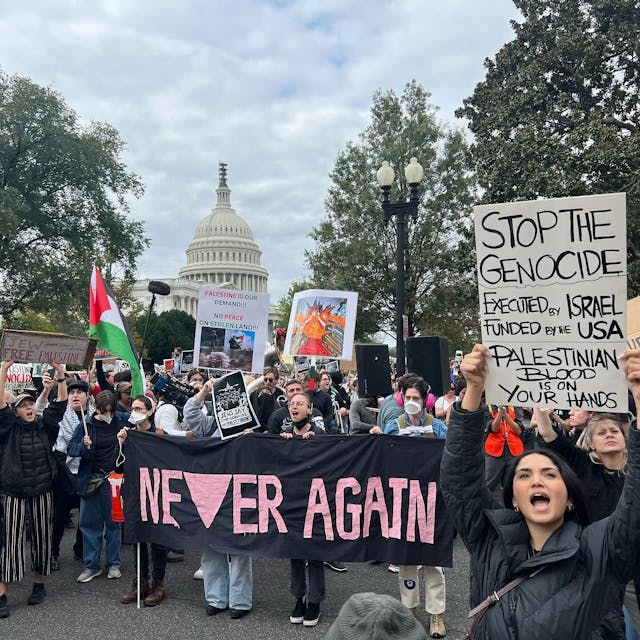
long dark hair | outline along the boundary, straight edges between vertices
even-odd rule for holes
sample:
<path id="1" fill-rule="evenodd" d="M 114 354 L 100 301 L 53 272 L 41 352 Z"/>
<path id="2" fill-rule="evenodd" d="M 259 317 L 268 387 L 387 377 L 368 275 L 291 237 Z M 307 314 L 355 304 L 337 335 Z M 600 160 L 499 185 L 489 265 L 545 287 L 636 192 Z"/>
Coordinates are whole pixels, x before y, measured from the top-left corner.
<path id="1" fill-rule="evenodd" d="M 567 489 L 568 499 L 573 503 L 573 509 L 566 512 L 565 519 L 571 519 L 586 527 L 591 521 L 579 479 L 575 473 L 564 460 L 551 450 L 544 449 L 523 453 L 512 460 L 509 465 L 505 476 L 503 492 L 503 500 L 505 508 L 513 510 L 513 483 L 517 466 L 522 459 L 533 454 L 539 454 L 548 458 L 557 468 Z"/>

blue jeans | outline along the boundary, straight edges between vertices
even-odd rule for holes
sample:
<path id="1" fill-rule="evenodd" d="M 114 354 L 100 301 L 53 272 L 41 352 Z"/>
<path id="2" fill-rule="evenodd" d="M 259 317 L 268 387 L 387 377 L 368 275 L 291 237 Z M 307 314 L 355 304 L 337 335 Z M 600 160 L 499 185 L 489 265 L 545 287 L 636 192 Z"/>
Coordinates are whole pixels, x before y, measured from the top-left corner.
<path id="1" fill-rule="evenodd" d="M 630 616 L 626 607 L 623 607 L 623 610 L 626 628 L 626 640 L 640 640 L 640 634 L 636 631 L 634 627 Z"/>
<path id="2" fill-rule="evenodd" d="M 208 604 L 223 609 L 229 607 L 235 609 L 248 610 L 252 609 L 252 591 L 253 587 L 252 574 L 252 561 L 250 556 L 229 555 L 210 550 L 202 554 L 201 562 L 203 573 L 205 598 Z"/>
<path id="3" fill-rule="evenodd" d="M 121 532 L 119 523 L 112 522 L 111 513 L 111 489 L 109 483 L 106 479 L 91 497 L 81 497 L 80 506 L 80 518 L 79 523 L 83 536 L 83 556 L 86 567 L 98 571 L 101 567 L 102 541 L 104 532 L 106 547 L 107 566 L 120 567 Z"/>

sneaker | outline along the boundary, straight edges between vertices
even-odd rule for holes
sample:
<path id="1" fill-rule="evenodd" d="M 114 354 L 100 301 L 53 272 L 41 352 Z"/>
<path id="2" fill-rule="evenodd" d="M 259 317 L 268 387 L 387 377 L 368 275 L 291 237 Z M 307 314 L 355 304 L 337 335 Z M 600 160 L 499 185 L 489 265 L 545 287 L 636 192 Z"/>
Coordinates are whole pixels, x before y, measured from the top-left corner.
<path id="1" fill-rule="evenodd" d="M 303 598 L 297 598 L 295 606 L 293 610 L 290 615 L 290 622 L 293 624 L 299 624 L 303 622 L 306 611 L 306 607 L 305 602 Z"/>
<path id="2" fill-rule="evenodd" d="M 43 583 L 34 583 L 32 592 L 28 600 L 28 605 L 36 605 L 41 604 L 45 600 L 46 592 L 45 587 Z"/>
<path id="3" fill-rule="evenodd" d="M 59 559 L 57 556 L 53 556 L 51 560 L 51 570 L 52 572 L 57 571 L 60 569 L 60 564 Z"/>
<path id="4" fill-rule="evenodd" d="M 324 565 L 337 572 L 343 572 L 347 571 L 347 565 L 344 563 L 336 561 L 324 561 Z"/>
<path id="5" fill-rule="evenodd" d="M 122 577 L 122 575 L 119 567 L 115 566 L 111 566 L 108 570 L 107 578 L 110 579 L 118 579 Z"/>
<path id="6" fill-rule="evenodd" d="M 200 567 L 194 572 L 193 577 L 194 579 L 199 580 L 203 580 L 203 572 L 202 567 Z"/>
<path id="7" fill-rule="evenodd" d="M 87 568 L 77 577 L 77 582 L 81 583 L 85 583 L 89 582 L 97 576 L 101 575 L 102 571 L 101 569 L 93 570 L 95 569 Z"/>
<path id="8" fill-rule="evenodd" d="M 229 609 L 230 613 L 230 618 L 235 619 L 239 619 L 247 615 L 251 612 L 251 609 L 243 609 L 231 608 Z"/>
<path id="9" fill-rule="evenodd" d="M 171 563 L 175 563 L 184 561 L 184 552 L 178 551 L 169 550 L 167 553 L 167 562 Z"/>
<path id="10" fill-rule="evenodd" d="M 0 598 L 0 619 L 9 617 L 10 614 L 8 604 L 7 595 L 3 594 Z"/>
<path id="11" fill-rule="evenodd" d="M 440 614 L 430 614 L 430 636 L 433 638 L 443 638 L 446 636 L 447 632 L 444 622 L 443 616 Z"/>
<path id="12" fill-rule="evenodd" d="M 388 567 L 388 571 L 392 572 L 393 573 L 399 573 L 399 569 L 398 565 L 393 564 L 389 564 Z"/>
<path id="13" fill-rule="evenodd" d="M 306 610 L 303 621 L 303 626 L 307 626 L 309 627 L 317 625 L 320 617 L 320 607 L 319 603 L 307 603 Z"/>

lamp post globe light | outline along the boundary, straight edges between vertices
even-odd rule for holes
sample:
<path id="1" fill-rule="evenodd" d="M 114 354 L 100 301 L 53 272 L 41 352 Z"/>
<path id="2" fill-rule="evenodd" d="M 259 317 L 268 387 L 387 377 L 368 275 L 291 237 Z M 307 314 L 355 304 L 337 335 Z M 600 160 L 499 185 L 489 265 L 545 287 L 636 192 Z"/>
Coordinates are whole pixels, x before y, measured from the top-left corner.
<path id="1" fill-rule="evenodd" d="M 375 175 L 382 192 L 382 199 L 383 221 L 387 224 L 394 216 L 396 223 L 396 238 L 397 242 L 396 253 L 396 371 L 398 376 L 405 373 L 405 347 L 403 331 L 403 319 L 405 308 L 405 274 L 404 261 L 407 215 L 410 215 L 414 222 L 417 220 L 419 201 L 418 186 L 424 174 L 424 169 L 413 156 L 404 171 L 406 181 L 410 189 L 409 201 L 399 200 L 395 202 L 390 202 L 390 191 L 395 178 L 395 173 L 389 162 L 384 161 Z"/>

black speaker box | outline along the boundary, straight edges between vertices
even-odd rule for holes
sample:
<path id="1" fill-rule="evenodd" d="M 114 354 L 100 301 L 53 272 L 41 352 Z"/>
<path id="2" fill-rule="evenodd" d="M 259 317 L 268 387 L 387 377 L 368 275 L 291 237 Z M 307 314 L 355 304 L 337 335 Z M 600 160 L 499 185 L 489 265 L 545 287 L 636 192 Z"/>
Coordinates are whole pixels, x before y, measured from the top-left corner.
<path id="1" fill-rule="evenodd" d="M 392 392 L 391 385 L 391 376 L 388 346 L 383 344 L 355 344 L 357 370 L 358 374 L 358 392 L 360 397 L 373 396 L 384 396 L 388 395 Z"/>
<path id="2" fill-rule="evenodd" d="M 431 386 L 432 393 L 437 397 L 444 395 L 450 384 L 449 350 L 447 338 L 436 336 L 422 336 L 418 337 L 409 337 L 406 341 L 407 371 L 414 373 L 424 378 Z"/>

